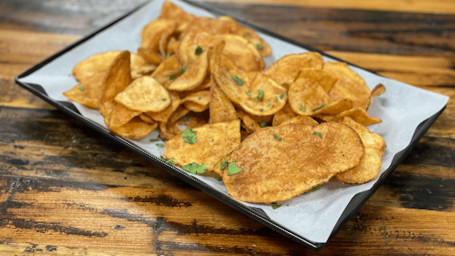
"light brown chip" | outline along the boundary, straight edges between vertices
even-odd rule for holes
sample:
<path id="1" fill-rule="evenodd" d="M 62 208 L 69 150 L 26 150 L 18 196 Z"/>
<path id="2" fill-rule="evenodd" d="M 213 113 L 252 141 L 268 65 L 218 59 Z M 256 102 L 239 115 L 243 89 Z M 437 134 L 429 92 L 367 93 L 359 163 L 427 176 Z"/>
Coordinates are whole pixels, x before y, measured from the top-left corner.
<path id="1" fill-rule="evenodd" d="M 63 93 L 67 98 L 71 100 L 79 103 L 89 108 L 98 109 L 99 95 L 102 85 L 103 79 L 106 73 L 96 73 L 94 74 L 75 86 L 70 90 Z"/>
<path id="2" fill-rule="evenodd" d="M 288 91 L 289 103 L 292 109 L 297 113 L 301 115 L 311 115 L 330 104 L 332 100 L 323 89 L 322 87 L 312 81 L 305 78 L 300 78 L 291 84 Z"/>
<path id="3" fill-rule="evenodd" d="M 237 68 L 231 61 L 222 55 L 224 44 L 220 43 L 215 49 L 212 54 L 210 66 L 214 80 L 220 88 L 233 103 L 241 106 L 244 110 L 250 114 L 260 116 L 267 116 L 272 115 L 284 107 L 287 97 L 285 88 L 281 86 L 272 79 L 260 72 L 246 72 Z"/>
<path id="4" fill-rule="evenodd" d="M 277 126 L 284 122 L 297 116 L 298 114 L 290 107 L 289 100 L 281 110 L 274 114 L 272 122 L 272 126 Z"/>
<path id="5" fill-rule="evenodd" d="M 209 108 L 210 98 L 210 91 L 208 90 L 202 90 L 204 91 L 199 91 L 191 93 L 185 97 L 182 101 L 185 107 L 191 111 L 196 112 L 200 112 L 204 111 Z"/>
<path id="6" fill-rule="evenodd" d="M 155 79 L 156 81 L 162 85 L 167 88 L 181 73 L 181 71 L 177 57 L 173 54 L 172 56 L 166 59 L 162 62 L 160 64 L 155 70 L 152 74 L 151 77 Z"/>
<path id="7" fill-rule="evenodd" d="M 379 123 L 383 122 L 382 121 L 382 120 L 378 118 L 370 116 L 364 109 L 360 108 L 354 108 L 347 110 L 340 113 L 332 120 L 336 121 L 340 121 L 345 117 L 349 117 L 351 118 L 358 123 L 363 124 L 361 125 L 367 126 Z"/>
<path id="8" fill-rule="evenodd" d="M 171 116 L 177 109 L 180 105 L 181 104 L 181 100 L 178 94 L 173 92 L 169 93 L 171 101 L 171 102 L 169 106 L 165 109 L 159 112 L 145 112 L 145 114 L 149 116 L 154 120 L 158 122 L 167 122 L 168 120 Z"/>
<path id="9" fill-rule="evenodd" d="M 160 18 L 166 19 L 170 19 L 176 21 L 176 32 L 179 33 L 183 32 L 188 26 L 196 17 L 193 15 L 186 12 L 180 7 L 169 1 L 165 1 L 162 6 Z"/>
<path id="10" fill-rule="evenodd" d="M 170 105 L 171 102 L 169 94 L 165 88 L 160 84 L 156 80 L 149 76 L 145 76 L 135 80 L 123 91 L 116 95 L 115 101 L 122 104 L 128 108 L 132 110 L 144 112 L 158 112 L 163 110 Z"/>
<path id="11" fill-rule="evenodd" d="M 261 128 L 260 124 L 253 119 L 253 117 L 247 113 L 242 109 L 239 109 L 237 113 L 238 113 L 238 115 L 242 121 L 242 127 L 249 133 L 251 133 L 257 130 L 261 129 Z"/>
<path id="12" fill-rule="evenodd" d="M 232 61 L 237 68 L 247 71 L 259 71 L 264 69 L 265 63 L 255 46 L 248 42 L 248 40 L 240 36 L 230 34 L 217 35 L 216 38 L 225 41 L 225 46 L 223 50 L 223 55 Z"/>
<path id="13" fill-rule="evenodd" d="M 228 121 L 237 120 L 237 113 L 235 108 L 231 101 L 227 97 L 214 81 L 211 78 L 210 95 L 210 99 L 209 108 L 210 114 L 209 123 L 228 122 Z"/>
<path id="14" fill-rule="evenodd" d="M 157 53 L 154 53 L 144 48 L 140 47 L 139 49 L 138 47 L 138 55 L 140 55 L 143 59 L 149 63 L 154 65 L 158 65 L 161 63 L 162 59 Z"/>
<path id="15" fill-rule="evenodd" d="M 176 21 L 169 19 L 159 18 L 154 20 L 149 23 L 142 29 L 141 34 L 142 41 L 140 47 L 144 48 L 153 53 L 159 53 L 159 44 L 161 39 L 163 35 L 166 37 L 170 36 L 176 28 Z"/>
<path id="16" fill-rule="evenodd" d="M 298 115 L 281 123 L 280 125 L 297 124 L 303 124 L 313 126 L 317 126 L 319 123 L 311 117 L 310 116 Z"/>
<path id="17" fill-rule="evenodd" d="M 354 167 L 359 163 L 364 151 L 364 147 L 358 135 L 352 128 L 340 123 L 329 122 L 314 126 L 299 124 L 291 124 L 264 128 L 253 133 L 242 142 L 240 146 L 223 159 L 230 163 L 223 171 L 223 180 L 230 195 L 239 200 L 255 203 L 269 203 L 286 200 L 299 195 L 327 181 L 336 174 Z M 235 171 L 235 167 L 240 168 L 240 172 L 232 175 L 232 171 Z M 221 168 L 220 163 L 214 168 Z"/>
<path id="18" fill-rule="evenodd" d="M 323 107 L 318 110 L 314 111 L 313 116 L 325 115 L 328 116 L 334 116 L 345 111 L 352 109 L 353 105 L 353 102 L 349 99 L 341 99 L 332 102 Z"/>
<path id="19" fill-rule="evenodd" d="M 183 166 L 191 163 L 204 164 L 206 165 L 209 171 L 213 170 L 213 166 L 223 158 L 228 153 L 239 145 L 240 141 L 240 122 L 236 120 L 228 122 L 222 122 L 213 124 L 209 124 L 193 129 L 196 135 L 196 139 L 195 143 L 191 144 L 185 141 L 181 133 L 165 143 L 166 147 L 164 154 L 167 159 L 173 159 L 178 166 Z"/>
<path id="20" fill-rule="evenodd" d="M 177 91 L 181 92 L 182 91 L 188 91 L 193 90 L 200 86 L 205 80 L 207 76 L 208 72 L 208 67 L 209 65 L 207 51 L 205 51 L 198 56 L 196 60 L 191 66 L 187 67 L 181 67 L 186 71 L 180 72 L 184 74 L 182 74 L 173 81 L 168 87 L 169 90 Z"/>
<path id="21" fill-rule="evenodd" d="M 372 132 L 366 127 L 356 122 L 349 117 L 345 117 L 342 122 L 347 125 L 354 129 L 359 135 L 365 147 L 365 153 L 362 158 L 359 164 L 354 168 L 338 174 L 335 176 L 339 180 L 348 183 L 364 183 L 372 180 L 376 178 L 380 171 L 382 163 L 382 156 L 384 152 L 386 146 L 385 142 L 381 136 L 377 134 Z"/>
<path id="22" fill-rule="evenodd" d="M 279 84 L 287 88 L 289 85 L 295 81 L 301 71 L 308 68 L 315 69 L 322 69 L 324 63 L 322 57 L 319 53 L 313 52 L 307 52 L 299 54 L 293 54 L 287 55 L 277 60 L 269 67 L 263 73 L 269 76 Z"/>
<path id="23" fill-rule="evenodd" d="M 385 85 L 379 84 L 375 86 L 371 92 L 369 100 L 369 104 L 368 108 L 373 102 L 375 97 L 384 94 L 386 90 L 384 86 Z"/>
<path id="24" fill-rule="evenodd" d="M 337 78 L 331 75 L 326 71 L 321 69 L 309 68 L 304 68 L 299 74 L 296 79 L 296 80 L 300 78 L 305 78 L 312 81 L 320 86 L 324 89 L 324 91 L 328 93 L 333 87 L 337 80 Z"/>
<path id="25" fill-rule="evenodd" d="M 138 117 L 136 117 L 132 119 L 127 123 L 121 126 L 117 127 L 111 127 L 110 129 L 115 133 L 120 136 L 121 136 L 132 139 L 139 139 L 144 137 L 151 133 L 153 130 L 157 128 L 158 124 L 156 123 L 151 124 L 143 121 Z"/>

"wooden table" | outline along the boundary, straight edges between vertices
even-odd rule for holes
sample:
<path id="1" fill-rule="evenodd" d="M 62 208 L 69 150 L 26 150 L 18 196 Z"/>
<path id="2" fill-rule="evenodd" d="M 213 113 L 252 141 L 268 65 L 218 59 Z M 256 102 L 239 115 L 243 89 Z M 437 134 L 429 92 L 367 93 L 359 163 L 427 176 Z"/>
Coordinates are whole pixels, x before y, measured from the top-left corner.
<path id="1" fill-rule="evenodd" d="M 126 1 L 116 0 L 106 1 L 2 0 L 0 7 L 0 255 L 52 254 L 99 255 L 143 255 L 148 254 L 179 255 L 186 254 L 219 255 L 235 254 L 262 255 L 288 254 L 293 255 L 313 254 L 314 252 L 252 220 L 206 194 L 190 186 L 151 163 L 65 115 L 14 83 L 14 77 L 76 40 L 140 4 L 143 0 Z M 446 0 L 322 1 L 300 0 L 255 0 L 226 2 L 208 2 L 231 15 L 336 56 L 385 76 L 452 97 L 443 113 L 402 163 L 350 221 L 340 230 L 319 255 L 455 255 L 455 69 L 455 2 Z"/>

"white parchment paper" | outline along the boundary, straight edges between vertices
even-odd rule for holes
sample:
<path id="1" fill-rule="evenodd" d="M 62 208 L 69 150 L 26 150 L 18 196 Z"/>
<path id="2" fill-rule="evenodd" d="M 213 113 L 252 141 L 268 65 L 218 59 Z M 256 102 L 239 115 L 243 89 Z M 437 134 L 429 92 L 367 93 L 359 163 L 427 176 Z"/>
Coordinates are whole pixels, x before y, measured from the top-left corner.
<path id="1" fill-rule="evenodd" d="M 376 98 L 373 104 L 368 111 L 371 115 L 383 119 L 382 123 L 370 126 L 371 130 L 381 135 L 387 143 L 387 147 L 383 157 L 382 173 L 389 167 L 394 156 L 409 144 L 416 128 L 420 123 L 442 109 L 448 101 L 448 97 L 427 91 L 370 73 L 361 69 L 353 67 L 354 71 L 363 77 L 371 88 L 381 82 L 386 88 L 386 93 Z M 163 0 L 156 0 L 149 3 L 136 12 L 59 57 L 32 74 L 19 80 L 25 83 L 33 83 L 42 85 L 48 95 L 55 100 L 68 101 L 62 93 L 72 88 L 77 82 L 72 75 L 72 69 L 75 64 L 89 56 L 99 52 L 111 50 L 128 50 L 135 52 L 140 43 L 140 32 L 143 26 L 159 16 Z M 305 194 L 285 202 L 280 208 L 274 209 L 269 205 L 242 203 L 248 206 L 253 206 L 264 210 L 270 219 L 296 234 L 316 243 L 325 243 L 329 237 L 337 221 L 354 195 L 370 189 L 377 180 L 361 185 L 348 185 L 335 181 L 331 181 L 316 192 Z M 287 54 L 303 52 L 307 50 L 264 34 L 260 35 L 270 44 L 273 50 L 273 54 L 265 60 L 268 64 Z M 158 131 L 154 131 L 150 136 L 139 141 L 130 142 L 159 157 L 163 154 L 164 149 L 155 146 L 156 142 L 150 142 L 150 138 L 158 137 Z M 106 128 L 102 117 L 96 110 L 88 109 L 74 102 L 77 108 L 83 116 Z M 207 11 L 177 0 L 171 1 L 182 7 L 188 12 L 200 16 L 215 16 Z M 200 176 L 194 176 L 208 185 L 228 195 L 223 183 L 212 178 Z"/>

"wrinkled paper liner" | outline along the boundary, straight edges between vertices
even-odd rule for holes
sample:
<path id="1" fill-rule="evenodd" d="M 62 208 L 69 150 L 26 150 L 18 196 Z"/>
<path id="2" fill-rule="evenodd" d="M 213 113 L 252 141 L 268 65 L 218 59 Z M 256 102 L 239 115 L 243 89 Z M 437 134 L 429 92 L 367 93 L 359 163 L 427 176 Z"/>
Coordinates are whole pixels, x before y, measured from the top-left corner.
<path id="1" fill-rule="evenodd" d="M 380 83 L 386 87 L 386 91 L 383 95 L 377 96 L 367 112 L 373 116 L 382 119 L 382 123 L 370 126 L 370 130 L 381 135 L 387 143 L 387 147 L 384 153 L 381 173 L 388 169 L 395 155 L 407 147 L 418 125 L 423 121 L 440 111 L 448 101 L 448 97 L 427 91 L 396 81 L 376 75 L 356 67 L 351 68 L 365 79 L 370 89 Z M 140 44 L 140 32 L 147 23 L 159 16 L 163 0 L 157 0 L 147 4 L 129 16 L 67 52 L 31 74 L 18 80 L 22 82 L 40 84 L 44 89 L 49 97 L 58 101 L 69 101 L 62 93 L 74 87 L 77 83 L 71 73 L 74 65 L 89 56 L 100 52 L 112 50 L 127 50 L 135 52 Z M 317 191 L 299 196 L 284 202 L 281 207 L 274 209 L 269 205 L 247 203 L 236 200 L 241 204 L 261 210 L 266 213 L 269 219 L 296 234 L 315 243 L 326 243 L 332 232 L 338 220 L 352 198 L 358 193 L 371 189 L 378 179 L 365 184 L 357 185 L 344 184 L 335 180 L 330 181 Z M 273 50 L 272 56 L 265 58 L 268 65 L 286 54 L 295 53 L 301 53 L 308 50 L 265 34 L 259 33 L 264 40 L 269 43 Z M 160 132 L 156 129 L 153 133 L 139 141 L 128 141 L 157 157 L 163 156 L 164 149 L 155 145 L 164 141 L 150 142 L 150 138 L 157 138 Z M 78 111 L 85 117 L 97 123 L 107 129 L 103 118 L 99 112 L 74 103 Z M 230 197 L 223 183 L 213 178 L 193 175 L 195 178 Z M 196 15 L 214 17 L 210 12 L 180 1 L 172 1 L 183 8 L 188 12 Z M 325 57 L 326 62 L 333 59 Z"/>

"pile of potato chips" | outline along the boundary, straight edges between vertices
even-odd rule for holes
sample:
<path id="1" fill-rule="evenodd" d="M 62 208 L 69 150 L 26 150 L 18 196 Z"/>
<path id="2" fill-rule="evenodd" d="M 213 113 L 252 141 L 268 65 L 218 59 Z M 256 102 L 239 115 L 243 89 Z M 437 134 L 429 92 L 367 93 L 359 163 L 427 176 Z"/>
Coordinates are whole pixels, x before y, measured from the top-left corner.
<path id="1" fill-rule="evenodd" d="M 83 60 L 74 67 L 73 73 L 79 84 L 63 94 L 69 99 L 99 111 L 103 116 L 107 127 L 117 135 L 133 139 L 143 138 L 159 127 L 161 139 L 166 140 L 164 155 L 168 162 L 194 174 L 210 175 L 222 179 L 229 193 L 237 199 L 249 202 L 268 203 L 286 200 L 315 188 L 335 177 L 342 182 L 353 183 L 363 183 L 374 179 L 380 171 L 385 144 L 381 136 L 370 131 L 366 126 L 379 123 L 380 119 L 368 115 L 367 111 L 375 96 L 382 94 L 386 89 L 380 84 L 371 91 L 363 79 L 342 62 L 325 62 L 318 52 L 306 52 L 284 56 L 266 68 L 263 57 L 271 55 L 271 47 L 254 31 L 239 24 L 232 18 L 225 16 L 216 18 L 196 17 L 170 2 L 164 2 L 160 17 L 145 26 L 141 34 L 141 44 L 136 53 L 121 50 L 100 53 Z"/>

